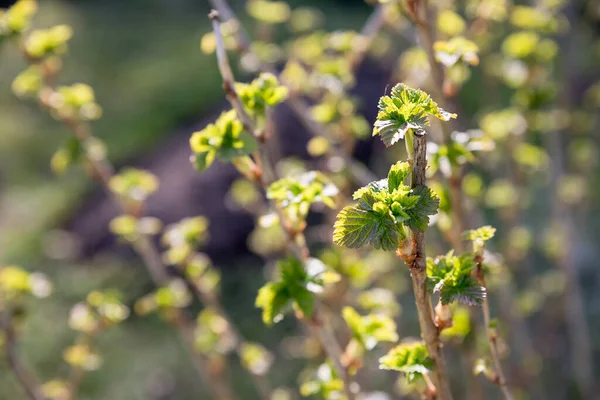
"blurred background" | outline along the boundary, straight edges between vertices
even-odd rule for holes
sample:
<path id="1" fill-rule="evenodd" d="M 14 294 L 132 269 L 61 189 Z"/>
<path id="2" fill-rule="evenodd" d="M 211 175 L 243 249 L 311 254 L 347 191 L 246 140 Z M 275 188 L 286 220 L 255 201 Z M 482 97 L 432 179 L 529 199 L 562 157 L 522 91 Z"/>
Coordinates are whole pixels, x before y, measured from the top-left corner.
<path id="1" fill-rule="evenodd" d="M 521 365 L 524 371 L 509 372 L 509 379 L 517 384 L 520 399 L 587 399 L 600 388 L 595 378 L 600 374 L 600 272 L 598 268 L 600 234 L 598 152 L 600 82 L 600 5 L 599 1 L 542 1 L 537 7 L 555 10 L 560 28 L 539 34 L 553 39 L 556 54 L 548 57 L 540 41 L 534 44 L 547 71 L 539 71 L 543 85 L 528 87 L 519 84 L 524 68 L 539 68 L 523 62 L 507 63 L 502 41 L 520 25 L 498 22 L 489 30 L 479 66 L 453 70 L 454 87 L 461 89 L 452 102 L 463 130 L 478 129 L 497 142 L 495 150 L 479 156 L 485 160 L 466 171 L 467 210 L 483 210 L 469 215 L 472 226 L 492 224 L 500 231 L 491 245 L 504 256 L 509 272 L 491 278 L 492 308 L 503 325 L 507 365 Z M 93 124 L 94 134 L 108 145 L 110 159 L 117 167 L 134 166 L 152 171 L 162 182 L 159 191 L 149 199 L 147 213 L 169 224 L 188 216 L 203 215 L 210 220 L 210 236 L 203 248 L 221 272 L 221 301 L 247 339 L 263 344 L 274 354 L 275 363 L 268 376 L 277 386 L 295 388 L 306 361 L 297 355 L 299 324 L 291 317 L 267 329 L 254 305 L 255 294 L 266 278 L 252 236 L 255 218 L 232 200 L 230 186 L 238 177 L 234 167 L 218 163 L 200 175 L 189 162 L 189 137 L 227 108 L 214 54 L 207 53 L 210 7 L 206 0 L 42 0 L 33 24 L 38 29 L 68 23 L 74 32 L 58 83 L 86 82 L 93 87 L 104 116 Z M 138 257 L 108 231 L 108 222 L 118 214 L 105 194 L 77 167 L 57 177 L 49 166 L 56 148 L 68 138 L 68 132 L 34 103 L 19 100 L 11 91 L 12 81 L 26 66 L 13 45 L 0 47 L 0 263 L 43 272 L 55 286 L 51 297 L 29 303 L 20 347 L 28 363 L 45 382 L 69 373 L 61 355 L 77 335 L 67 325 L 70 308 L 94 289 L 119 288 L 129 306 L 154 288 Z M 80 399 L 199 399 L 208 396 L 177 337 L 158 316 L 139 317 L 135 315 L 97 338 L 103 367 L 86 375 L 81 387 Z M 357 97 L 357 112 L 372 125 L 378 98 L 400 80 L 426 89 L 429 72 L 415 46 L 410 24 L 405 19 L 386 31 L 363 61 L 348 92 Z M 289 0 L 290 8 L 313 7 L 321 17 L 315 26 L 326 31 L 359 31 L 374 8 L 360 0 Z M 307 133 L 289 109 L 282 105 L 275 119 L 283 156 L 298 161 L 311 159 Z M 403 150 L 386 148 L 368 133 L 358 137 L 353 154 L 381 178 Z M 391 281 L 403 307 L 397 318 L 402 337 L 418 334 L 408 272 L 401 268 Z M 231 2 L 252 37 L 267 37 L 280 44 L 298 35 L 291 24 L 265 25 L 247 15 L 243 0 Z M 0 362 L 0 400 L 25 399 L 10 371 Z M 259 398 L 239 363 L 231 362 L 229 373 L 243 399 Z M 391 390 L 395 375 L 387 372 L 370 379 L 371 389 Z M 596 391 L 585 394 L 577 380 L 579 356 Z M 254 74 L 237 57 L 231 56 L 240 80 L 249 81 Z M 433 233 L 429 255 L 444 254 L 449 248 Z M 456 379 L 457 399 L 470 398 L 467 384 Z M 479 376 L 489 399 L 500 398 L 494 387 Z M 468 372 L 454 349 L 448 349 L 450 361 Z M 516 38 L 516 52 L 527 50 L 526 38 Z M 461 24 L 446 21 L 447 34 Z M 477 0 L 457 3 L 461 11 Z M 583 339 L 586 354 L 576 354 Z M 274 55 L 278 69 L 285 64 Z M 504 2 L 486 1 L 502 8 Z"/>

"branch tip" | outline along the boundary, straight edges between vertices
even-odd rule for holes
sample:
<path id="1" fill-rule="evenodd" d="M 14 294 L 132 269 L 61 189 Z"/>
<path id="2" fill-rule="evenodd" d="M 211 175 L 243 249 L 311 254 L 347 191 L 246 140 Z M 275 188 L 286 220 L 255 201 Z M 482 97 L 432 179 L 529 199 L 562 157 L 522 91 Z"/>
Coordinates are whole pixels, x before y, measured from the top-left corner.
<path id="1" fill-rule="evenodd" d="M 208 17 L 211 21 L 215 21 L 220 23 L 221 21 L 220 15 L 218 11 L 213 9 L 208 15 Z"/>

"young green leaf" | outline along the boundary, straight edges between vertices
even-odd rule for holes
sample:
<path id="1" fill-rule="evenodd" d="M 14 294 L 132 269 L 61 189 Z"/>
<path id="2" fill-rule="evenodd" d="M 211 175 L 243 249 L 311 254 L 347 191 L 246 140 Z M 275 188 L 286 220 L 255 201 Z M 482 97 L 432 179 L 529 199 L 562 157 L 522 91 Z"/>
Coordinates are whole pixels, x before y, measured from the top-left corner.
<path id="1" fill-rule="evenodd" d="M 338 245 L 350 248 L 359 248 L 367 245 L 371 245 L 376 249 L 381 249 L 389 251 L 395 250 L 399 244 L 401 235 L 395 222 L 388 213 L 380 214 L 370 210 L 366 210 L 356 206 L 348 206 L 341 210 L 337 217 L 334 227 L 333 241 Z"/>
<path id="2" fill-rule="evenodd" d="M 239 97 L 248 113 L 255 117 L 264 117 L 267 107 L 273 107 L 287 99 L 288 91 L 287 87 L 280 85 L 276 76 L 270 73 L 263 73 L 249 84 L 243 83 L 236 83 L 235 87 Z"/>
<path id="3" fill-rule="evenodd" d="M 488 225 L 487 226 L 483 226 L 477 229 L 464 232 L 463 237 L 468 240 L 474 241 L 479 240 L 483 242 L 487 241 L 493 238 L 497 229 L 493 227 Z"/>
<path id="4" fill-rule="evenodd" d="M 222 113 L 214 124 L 210 124 L 202 130 L 194 133 L 190 139 L 190 146 L 195 155 L 193 160 L 196 166 L 199 170 L 203 170 L 209 167 L 213 162 L 217 158 L 225 162 L 232 162 L 235 158 L 250 155 L 253 151 L 257 149 L 258 145 L 254 137 L 244 131 L 243 125 L 238 119 L 234 110 Z"/>
<path id="5" fill-rule="evenodd" d="M 433 368 L 433 361 L 429 358 L 427 350 L 424 343 L 420 342 L 405 343 L 395 347 L 384 356 L 379 359 L 380 369 L 393 370 L 399 371 L 405 373 L 408 380 L 412 382 L 423 375 L 429 373 Z"/>
<path id="6" fill-rule="evenodd" d="M 478 55 L 479 49 L 475 43 L 463 37 L 459 36 L 460 37 L 455 37 L 447 41 L 439 41 L 434 44 L 435 55 L 437 60 L 447 67 L 451 67 L 452 66 L 460 61 L 474 66 L 479 64 L 479 59 Z"/>
<path id="7" fill-rule="evenodd" d="M 294 178 L 283 178 L 271 184 L 267 191 L 267 198 L 276 201 L 287 213 L 291 217 L 295 219 L 304 220 L 307 216 L 311 203 L 320 202 L 331 208 L 335 207 L 335 199 L 339 191 L 335 185 L 322 173 L 317 171 L 311 171 Z"/>
<path id="8" fill-rule="evenodd" d="M 460 256 L 455 256 L 452 251 L 444 256 L 439 256 L 434 259 L 428 258 L 427 263 L 428 289 L 433 292 L 440 292 L 442 305 L 448 304 L 457 301 L 466 304 L 470 306 L 481 305 L 486 296 L 486 289 L 478 284 L 472 273 L 476 266 L 472 253 L 466 253 Z"/>
<path id="9" fill-rule="evenodd" d="M 377 249 L 381 249 L 389 251 L 397 249 L 401 242 L 407 238 L 407 228 L 423 231 L 427 228 L 429 221 L 429 216 L 436 214 L 440 199 L 428 188 L 423 186 L 412 189 L 403 183 L 410 173 L 411 169 L 409 163 L 398 163 L 391 167 L 388 179 L 373 182 L 355 192 L 353 198 L 358 200 L 358 204 L 346 207 L 340 211 L 335 222 L 333 239 L 336 244 L 351 248 L 357 248 L 370 245 Z"/>
<path id="10" fill-rule="evenodd" d="M 0 41 L 5 37 L 9 37 L 13 35 L 22 33 L 24 31 L 29 27 L 31 20 L 37 9 L 37 2 L 34 0 L 20 0 L 7 10 L 0 10 Z"/>
<path id="11" fill-rule="evenodd" d="M 409 129 L 422 130 L 429 124 L 428 115 L 431 115 L 443 121 L 447 121 L 452 118 L 456 118 L 456 114 L 449 113 L 438 107 L 437 103 L 432 100 L 428 94 L 418 89 L 411 88 L 402 83 L 395 86 L 392 90 L 390 96 L 382 96 L 378 104 L 379 112 L 374 126 L 373 135 L 381 135 L 384 144 L 388 147 L 401 140 Z"/>
<path id="12" fill-rule="evenodd" d="M 412 169 L 408 162 L 398 162 L 389 169 L 387 184 L 388 182 L 388 190 L 392 191 L 396 189 L 405 184 L 406 179 L 411 175 Z"/>
<path id="13" fill-rule="evenodd" d="M 112 177 L 109 183 L 109 187 L 113 193 L 127 200 L 135 202 L 143 202 L 152 194 L 158 190 L 159 186 L 159 180 L 155 175 L 147 171 L 134 168 L 124 168 L 120 173 Z"/>
<path id="14" fill-rule="evenodd" d="M 366 316 L 361 316 L 351 307 L 344 307 L 342 314 L 344 319 L 352 332 L 354 339 L 358 341 L 366 350 L 371 350 L 380 342 L 396 342 L 398 339 L 396 325 L 393 319 L 384 315 L 371 314 Z"/>
<path id="15" fill-rule="evenodd" d="M 279 262 L 281 276 L 278 281 L 268 283 L 259 290 L 255 305 L 263 310 L 263 320 L 265 324 L 270 325 L 282 319 L 284 314 L 293 307 L 302 312 L 303 316 L 310 317 L 313 311 L 315 293 L 320 292 L 327 279 L 326 266 L 318 259 L 308 259 L 304 263 L 292 256 Z"/>
<path id="16" fill-rule="evenodd" d="M 305 397 L 312 396 L 319 396 L 319 398 L 330 399 L 341 399 L 343 395 L 344 383 L 338 376 L 336 369 L 332 367 L 329 363 L 323 363 L 301 384 L 300 390 L 300 394 Z"/>

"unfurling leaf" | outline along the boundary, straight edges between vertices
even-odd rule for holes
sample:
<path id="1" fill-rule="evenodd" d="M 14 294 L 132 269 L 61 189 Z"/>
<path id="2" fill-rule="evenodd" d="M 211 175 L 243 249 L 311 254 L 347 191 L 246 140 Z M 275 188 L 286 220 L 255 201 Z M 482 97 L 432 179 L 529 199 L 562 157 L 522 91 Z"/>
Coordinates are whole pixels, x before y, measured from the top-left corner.
<path id="1" fill-rule="evenodd" d="M 390 96 L 382 96 L 378 104 L 379 112 L 374 126 L 373 135 L 381 135 L 384 144 L 388 147 L 401 140 L 409 129 L 418 130 L 422 130 L 429 124 L 428 115 L 431 115 L 443 121 L 447 121 L 452 118 L 456 118 L 456 114 L 449 113 L 438 107 L 437 103 L 432 100 L 428 94 L 418 89 L 411 88 L 404 84 L 398 84 L 392 90 Z"/>
<path id="2" fill-rule="evenodd" d="M 463 236 L 465 239 L 473 241 L 480 240 L 484 242 L 489 240 L 494 237 L 496 230 L 494 227 L 487 225 L 474 230 L 470 230 L 464 233 Z"/>
<path id="3" fill-rule="evenodd" d="M 336 244 L 351 248 L 357 248 L 370 245 L 377 249 L 381 249 L 389 251 L 394 250 L 407 238 L 409 228 L 416 230 L 423 231 L 427 228 L 429 221 L 429 216 L 435 214 L 439 205 L 439 198 L 429 188 L 422 186 L 412 189 L 403 183 L 411 172 L 410 164 L 401 162 L 392 166 L 387 179 L 374 182 L 354 192 L 353 199 L 358 200 L 358 204 L 346 207 L 340 211 L 335 222 L 333 238 Z"/>
<path id="4" fill-rule="evenodd" d="M 369 350 L 373 349 L 379 342 L 395 342 L 399 339 L 396 330 L 396 325 L 393 319 L 388 316 L 375 314 L 364 316 L 359 315 L 353 307 L 344 307 L 342 314 L 344 319 L 350 328 L 355 339 L 362 345 L 364 349 Z"/>
<path id="5" fill-rule="evenodd" d="M 264 117 L 267 107 L 273 107 L 287 99 L 288 91 L 287 87 L 280 85 L 276 76 L 270 73 L 262 73 L 259 77 L 255 79 L 250 83 L 236 83 L 235 87 L 239 97 L 249 114 L 256 117 Z"/>
<path id="6" fill-rule="evenodd" d="M 239 157 L 250 155 L 253 151 L 257 149 L 258 145 L 254 137 L 244 131 L 242 123 L 237 119 L 235 109 L 222 113 L 214 124 L 210 124 L 202 130 L 194 133 L 190 139 L 190 146 L 195 155 L 193 161 L 196 166 L 199 170 L 203 170 L 209 167 L 213 162 L 217 158 L 225 162 L 230 162 Z"/>
<path id="7" fill-rule="evenodd" d="M 322 173 L 317 171 L 311 171 L 294 178 L 283 178 L 271 184 L 267 191 L 267 198 L 275 201 L 280 205 L 292 220 L 298 220 L 303 221 L 307 216 L 311 203 L 320 202 L 331 208 L 335 207 L 335 199 L 339 191 L 335 185 Z"/>
<path id="8" fill-rule="evenodd" d="M 473 42 L 463 37 L 455 37 L 447 41 L 439 41 L 434 44 L 435 55 L 437 60 L 447 67 L 451 67 L 452 66 L 460 61 L 474 66 L 479 64 L 479 59 L 478 54 L 479 50 L 477 45 Z"/>
<path id="9" fill-rule="evenodd" d="M 486 289 L 478 284 L 472 273 L 476 266 L 472 253 L 466 253 L 460 256 L 455 256 L 452 251 L 444 256 L 439 256 L 434 259 L 428 258 L 427 263 L 428 289 L 433 292 L 440 292 L 442 305 L 448 304 L 456 301 L 466 304 L 470 306 L 481 305 L 486 296 Z"/>
<path id="10" fill-rule="evenodd" d="M 409 381 L 413 381 L 422 375 L 427 374 L 433 369 L 433 361 L 429 358 L 427 350 L 423 342 L 413 342 L 399 345 L 388 352 L 389 353 L 379 359 L 380 369 L 393 370 L 399 371 L 405 373 Z"/>
<path id="11" fill-rule="evenodd" d="M 320 292 L 325 283 L 326 268 L 322 262 L 316 259 L 309 259 L 304 262 L 292 257 L 279 261 L 279 266 L 281 277 L 275 282 L 269 282 L 261 288 L 254 304 L 263 310 L 263 320 L 265 324 L 271 325 L 282 319 L 284 314 L 293 308 L 302 313 L 304 317 L 311 317 L 313 310 L 315 293 Z"/>

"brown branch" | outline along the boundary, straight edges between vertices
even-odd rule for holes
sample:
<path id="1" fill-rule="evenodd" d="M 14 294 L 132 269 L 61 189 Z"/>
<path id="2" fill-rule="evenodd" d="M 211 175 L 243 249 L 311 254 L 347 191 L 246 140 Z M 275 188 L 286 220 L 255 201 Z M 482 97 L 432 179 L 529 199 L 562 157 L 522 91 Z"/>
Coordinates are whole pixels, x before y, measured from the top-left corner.
<path id="1" fill-rule="evenodd" d="M 434 383 L 436 387 L 438 400 L 451 400 L 452 396 L 443 353 L 441 348 L 440 333 L 434 322 L 430 297 L 427 288 L 426 263 L 425 238 L 424 232 L 417 230 L 412 230 L 412 253 L 409 260 L 410 271 L 418 314 L 421 333 L 430 357 L 436 365 L 432 373 Z M 425 175 L 427 166 L 426 151 L 426 134 L 414 132 L 414 151 L 412 179 L 411 186 L 415 188 L 425 185 L 426 181 Z"/>
<path id="2" fill-rule="evenodd" d="M 355 399 L 355 393 L 351 390 L 355 385 L 352 381 L 346 369 L 341 363 L 342 349 L 321 314 L 318 305 L 316 305 L 310 320 L 303 319 L 302 322 L 306 323 L 315 331 L 323 349 L 334 364 L 335 370 L 344 383 L 344 391 L 349 400 Z M 226 96 L 242 122 L 248 126 L 248 130 L 260 136 L 259 132 L 252 120 L 246 112 L 235 90 L 234 82 L 227 56 L 222 37 L 219 14 L 214 10 L 208 15 L 212 22 L 217 44 L 216 50 L 219 68 L 224 82 L 223 86 L 232 90 L 226 91 Z M 304 260 L 310 257 L 310 252 L 306 245 L 306 241 L 303 233 L 289 229 L 284 212 L 276 204 L 272 204 L 279 218 L 279 222 L 287 236 L 287 249 L 299 259 Z M 274 179 L 278 178 L 265 151 L 264 144 L 260 146 L 258 157 L 262 163 L 262 167 L 268 172 L 262 175 L 270 176 Z M 271 181 L 270 179 L 260 179 L 256 184 L 265 192 Z"/>
<path id="3" fill-rule="evenodd" d="M 489 344 L 490 352 L 495 368 L 498 380 L 495 382 L 499 385 L 506 400 L 513 400 L 513 397 L 507 384 L 504 372 L 500 360 L 497 341 L 497 334 L 490 325 L 491 321 L 489 304 L 487 296 L 484 299 L 481 307 L 484 318 L 484 322 Z M 483 255 L 475 255 L 476 268 L 476 272 L 475 272 L 477 280 L 480 286 L 487 288 L 485 281 L 483 267 Z"/>
<path id="4" fill-rule="evenodd" d="M 3 346 L 9 366 L 29 400 L 46 400 L 37 379 L 33 373 L 25 367 L 17 351 L 17 339 L 11 319 L 10 314 L 10 309 L 6 308 L 0 316 L 0 326 L 4 333 L 4 342 Z"/>

